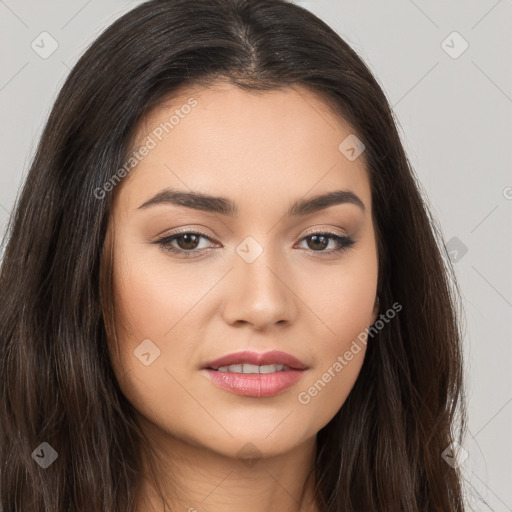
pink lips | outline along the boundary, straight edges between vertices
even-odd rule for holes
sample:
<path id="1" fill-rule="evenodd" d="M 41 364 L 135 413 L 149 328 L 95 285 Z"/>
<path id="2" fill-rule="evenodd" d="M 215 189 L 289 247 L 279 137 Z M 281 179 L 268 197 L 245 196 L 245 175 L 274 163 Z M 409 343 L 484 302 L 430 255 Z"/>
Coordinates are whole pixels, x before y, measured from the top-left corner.
<path id="1" fill-rule="evenodd" d="M 241 364 L 245 363 L 257 365 L 281 364 L 294 369 L 303 370 L 308 368 L 300 360 L 293 356 L 284 352 L 274 350 L 263 353 L 259 353 L 251 351 L 245 351 L 229 354 L 213 361 L 209 362 L 204 365 L 204 368 L 210 368 L 216 370 L 222 366 L 227 366 L 235 364 Z"/>
<path id="2" fill-rule="evenodd" d="M 223 389 L 242 396 L 258 398 L 262 398 L 274 396 L 295 384 L 302 376 L 307 366 L 294 356 L 280 351 L 276 350 L 262 353 L 246 351 L 230 354 L 205 364 L 203 370 L 213 383 Z M 247 374 L 235 372 L 216 371 L 220 367 L 245 363 L 261 366 L 273 364 L 286 366 L 285 370 L 262 374 Z"/>

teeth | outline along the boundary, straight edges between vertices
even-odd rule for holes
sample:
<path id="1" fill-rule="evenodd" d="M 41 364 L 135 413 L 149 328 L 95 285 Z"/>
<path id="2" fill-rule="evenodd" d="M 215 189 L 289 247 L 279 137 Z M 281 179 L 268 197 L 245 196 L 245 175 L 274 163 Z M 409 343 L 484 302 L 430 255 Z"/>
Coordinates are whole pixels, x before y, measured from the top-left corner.
<path id="1" fill-rule="evenodd" d="M 243 364 L 243 366 L 241 370 L 242 373 L 249 373 L 253 374 L 256 373 L 260 373 L 260 368 L 258 365 L 250 364 Z"/>
<path id="2" fill-rule="evenodd" d="M 276 364 L 264 365 L 260 366 L 252 364 L 247 364 L 237 364 L 226 366 L 219 367 L 217 371 L 226 372 L 232 372 L 248 374 L 260 374 L 272 373 L 280 371 L 284 371 L 290 369 L 284 365 Z"/>

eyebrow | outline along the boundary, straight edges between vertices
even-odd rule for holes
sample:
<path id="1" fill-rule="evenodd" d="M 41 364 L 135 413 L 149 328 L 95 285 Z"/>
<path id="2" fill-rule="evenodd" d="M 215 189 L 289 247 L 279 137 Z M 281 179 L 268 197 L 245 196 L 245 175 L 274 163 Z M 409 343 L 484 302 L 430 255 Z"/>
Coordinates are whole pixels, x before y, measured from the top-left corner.
<path id="1" fill-rule="evenodd" d="M 167 188 L 159 192 L 153 197 L 142 204 L 138 209 L 145 209 L 155 205 L 169 204 L 214 213 L 230 216 L 236 216 L 239 212 L 238 206 L 235 202 L 228 198 L 212 196 L 197 192 L 187 192 L 176 190 L 171 188 Z M 302 216 L 326 209 L 332 206 L 342 204 L 353 204 L 357 206 L 364 212 L 367 212 L 363 202 L 356 194 L 349 190 L 338 190 L 327 193 L 318 195 L 308 199 L 302 199 L 294 203 L 288 210 L 284 216 L 291 217 Z"/>

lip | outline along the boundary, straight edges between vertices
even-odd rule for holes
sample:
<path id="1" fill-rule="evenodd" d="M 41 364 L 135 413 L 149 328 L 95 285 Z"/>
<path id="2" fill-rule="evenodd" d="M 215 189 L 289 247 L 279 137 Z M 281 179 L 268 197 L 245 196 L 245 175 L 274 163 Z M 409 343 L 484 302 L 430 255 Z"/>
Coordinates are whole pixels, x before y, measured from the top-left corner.
<path id="1" fill-rule="evenodd" d="M 241 396 L 256 398 L 265 398 L 274 396 L 289 388 L 299 381 L 308 367 L 297 358 L 284 352 L 274 350 L 264 353 L 259 353 L 251 351 L 244 351 L 227 355 L 205 364 L 202 370 L 210 381 L 222 389 Z M 286 370 L 263 374 L 247 374 L 235 372 L 218 371 L 219 367 L 244 363 L 253 364 L 259 366 L 273 364 L 286 365 Z"/>
<path id="2" fill-rule="evenodd" d="M 263 365 L 278 364 L 284 365 L 293 370 L 306 370 L 307 366 L 302 361 L 288 353 L 276 350 L 260 353 L 246 350 L 230 354 L 206 363 L 203 367 L 205 369 L 217 370 L 219 367 L 245 363 L 261 366 Z M 218 372 L 222 373 L 226 372 Z"/>
<path id="3" fill-rule="evenodd" d="M 292 386 L 300 380 L 306 371 L 293 369 L 264 374 L 247 374 L 232 372 L 225 372 L 208 369 L 202 369 L 213 384 L 222 389 L 237 395 L 255 398 L 266 398 L 275 396 Z"/>

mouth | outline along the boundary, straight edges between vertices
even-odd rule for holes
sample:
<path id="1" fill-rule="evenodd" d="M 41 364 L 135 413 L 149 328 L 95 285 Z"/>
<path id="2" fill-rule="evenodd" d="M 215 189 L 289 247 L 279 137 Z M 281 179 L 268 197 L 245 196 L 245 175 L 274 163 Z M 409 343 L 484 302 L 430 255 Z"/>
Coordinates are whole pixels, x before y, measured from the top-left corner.
<path id="1" fill-rule="evenodd" d="M 224 390 L 237 395 L 254 398 L 268 398 L 279 394 L 298 382 L 308 368 L 304 363 L 294 356 L 278 351 L 271 351 L 262 354 L 250 351 L 244 351 L 222 357 L 203 366 L 202 370 L 212 383 Z"/>

